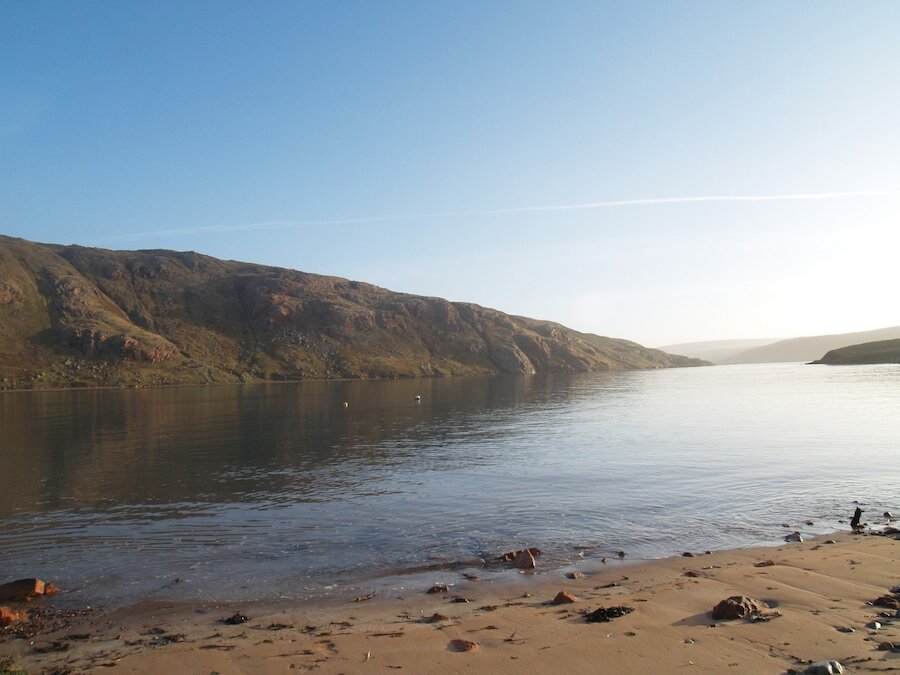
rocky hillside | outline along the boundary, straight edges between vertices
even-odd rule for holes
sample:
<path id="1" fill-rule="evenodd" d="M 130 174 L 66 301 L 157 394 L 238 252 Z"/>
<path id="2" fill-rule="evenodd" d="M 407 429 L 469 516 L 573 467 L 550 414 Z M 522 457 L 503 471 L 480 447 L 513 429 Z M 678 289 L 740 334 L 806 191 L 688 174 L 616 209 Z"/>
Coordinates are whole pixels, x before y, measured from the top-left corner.
<path id="1" fill-rule="evenodd" d="M 715 361 L 722 364 L 792 362 L 807 362 L 817 359 L 828 351 L 868 342 L 900 339 L 900 325 L 869 331 L 841 334 L 801 337 L 782 340 L 747 350 Z"/>
<path id="2" fill-rule="evenodd" d="M 702 361 L 672 355 L 627 341 L 580 333 L 551 322 L 509 315 L 476 305 L 392 292 L 369 284 L 272 267 L 221 260 L 193 253 L 158 250 L 130 252 L 41 244 L 0 236 L 0 388 L 235 382 L 313 378 L 384 378 L 557 371 L 613 370 L 703 365 Z"/>
<path id="3" fill-rule="evenodd" d="M 900 364 L 900 339 L 893 339 L 854 345 L 829 351 L 820 359 L 813 362 L 817 364 L 840 365 L 867 364 Z"/>

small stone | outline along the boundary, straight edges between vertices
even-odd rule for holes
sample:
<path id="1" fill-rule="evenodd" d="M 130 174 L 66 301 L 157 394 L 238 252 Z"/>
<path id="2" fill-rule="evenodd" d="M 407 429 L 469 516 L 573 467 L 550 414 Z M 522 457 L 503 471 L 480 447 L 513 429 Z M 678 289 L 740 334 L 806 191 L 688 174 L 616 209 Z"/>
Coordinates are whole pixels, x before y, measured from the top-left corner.
<path id="1" fill-rule="evenodd" d="M 882 628 L 882 624 L 877 621 L 873 621 L 868 624 L 867 625 L 866 627 L 871 629 L 874 630 L 879 630 Z"/>
<path id="2" fill-rule="evenodd" d="M 824 541 L 825 545 L 826 544 L 832 545 L 837 543 L 835 540 L 831 539 Z"/>
<path id="3" fill-rule="evenodd" d="M 769 609 L 768 605 L 762 601 L 744 596 L 732 596 L 717 604 L 712 611 L 712 618 L 716 620 L 726 620 L 739 618 L 760 613 L 764 610 Z"/>
<path id="4" fill-rule="evenodd" d="M 625 552 L 623 551 L 619 551 L 617 554 L 617 555 L 620 559 L 624 559 L 626 556 Z"/>
<path id="5" fill-rule="evenodd" d="M 689 570 L 684 573 L 684 576 L 688 577 L 693 578 L 701 577 L 702 575 L 697 572 L 692 570 Z"/>
<path id="6" fill-rule="evenodd" d="M 451 603 L 464 604 L 469 602 L 469 600 L 463 597 L 459 596 L 457 596 L 450 601 Z"/>
<path id="7" fill-rule="evenodd" d="M 814 522 L 810 520 L 808 520 L 804 523 L 808 526 L 813 526 L 814 524 Z"/>
<path id="8" fill-rule="evenodd" d="M 893 519 L 894 517 L 892 513 L 888 511 L 885 511 L 882 516 L 888 519 Z"/>
<path id="9" fill-rule="evenodd" d="M 437 623 L 445 621 L 449 621 L 450 617 L 439 613 L 435 613 L 423 620 L 427 623 Z"/>
<path id="10" fill-rule="evenodd" d="M 566 576 L 569 579 L 580 579 L 584 577 L 584 574 L 578 571 L 574 571 L 567 573 Z"/>
<path id="11" fill-rule="evenodd" d="M 249 621 L 249 617 L 246 616 L 238 612 L 230 617 L 222 620 L 223 623 L 230 625 L 237 625 L 245 623 Z"/>
<path id="12" fill-rule="evenodd" d="M 790 543 L 802 543 L 803 539 L 800 532 L 796 531 L 789 534 L 784 537 L 784 541 Z"/>
<path id="13" fill-rule="evenodd" d="M 449 587 L 445 584 L 435 584 L 425 592 L 429 594 L 438 594 L 449 593 Z"/>
<path id="14" fill-rule="evenodd" d="M 809 665 L 804 672 L 807 675 L 838 675 L 844 672 L 844 668 L 838 661 L 832 660 L 820 661 Z"/>
<path id="15" fill-rule="evenodd" d="M 754 567 L 760 568 L 764 567 L 768 567 L 775 566 L 775 562 L 771 560 L 766 560 L 760 562 L 754 563 Z"/>
<path id="16" fill-rule="evenodd" d="M 680 555 L 682 555 L 682 557 L 694 557 L 694 554 L 690 552 L 684 552 Z"/>
<path id="17" fill-rule="evenodd" d="M 855 631 L 852 627 L 846 626 L 837 626 L 836 630 L 843 633 L 854 633 Z"/>
<path id="18" fill-rule="evenodd" d="M 895 647 L 894 643 L 888 641 L 879 643 L 878 650 L 883 651 L 892 651 Z"/>
<path id="19" fill-rule="evenodd" d="M 475 642 L 461 639 L 456 639 L 449 642 L 449 650 L 456 652 L 467 652 L 476 651 L 479 649 L 479 645 Z"/>
<path id="20" fill-rule="evenodd" d="M 683 640 L 684 644 L 691 645 L 695 644 L 695 641 L 692 639 L 688 638 L 688 639 Z"/>
<path id="21" fill-rule="evenodd" d="M 574 603 L 578 601 L 578 597 L 570 593 L 565 591 L 560 591 L 554 598 L 550 603 L 554 605 L 569 604 Z"/>

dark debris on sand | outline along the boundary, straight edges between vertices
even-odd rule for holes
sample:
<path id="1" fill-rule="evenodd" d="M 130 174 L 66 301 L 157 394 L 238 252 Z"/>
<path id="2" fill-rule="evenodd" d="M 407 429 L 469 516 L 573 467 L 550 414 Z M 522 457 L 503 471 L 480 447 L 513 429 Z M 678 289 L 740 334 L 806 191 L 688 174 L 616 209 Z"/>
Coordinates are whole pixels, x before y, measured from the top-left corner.
<path id="1" fill-rule="evenodd" d="M 601 622 L 608 622 L 612 620 L 623 616 L 634 611 L 633 608 L 625 606 L 614 606 L 612 607 L 601 607 L 591 612 L 585 613 L 585 620 L 590 623 Z"/>

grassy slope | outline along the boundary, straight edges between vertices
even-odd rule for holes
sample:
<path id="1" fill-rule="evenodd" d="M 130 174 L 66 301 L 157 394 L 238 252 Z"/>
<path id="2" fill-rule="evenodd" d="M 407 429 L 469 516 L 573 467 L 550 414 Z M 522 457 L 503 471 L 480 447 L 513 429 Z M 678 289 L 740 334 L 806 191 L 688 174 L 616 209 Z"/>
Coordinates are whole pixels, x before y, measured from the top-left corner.
<path id="1" fill-rule="evenodd" d="M 900 339 L 893 339 L 864 343 L 829 351 L 820 359 L 813 363 L 835 365 L 871 364 L 900 363 Z"/>
<path id="2" fill-rule="evenodd" d="M 119 251 L 41 244 L 0 236 L 0 388 L 256 381 L 281 379 L 403 377 L 625 369 L 701 365 L 701 361 L 673 356 L 626 341 L 579 333 L 554 323 L 509 315 L 477 305 L 398 293 L 360 282 L 173 251 Z"/>

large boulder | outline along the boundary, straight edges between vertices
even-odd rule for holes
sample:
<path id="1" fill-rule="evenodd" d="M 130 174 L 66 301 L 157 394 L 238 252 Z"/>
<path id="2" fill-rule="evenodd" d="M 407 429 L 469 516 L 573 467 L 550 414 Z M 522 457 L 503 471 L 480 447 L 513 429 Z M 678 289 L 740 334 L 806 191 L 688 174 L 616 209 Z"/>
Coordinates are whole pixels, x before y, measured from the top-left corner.
<path id="1" fill-rule="evenodd" d="M 59 592 L 58 587 L 51 583 L 47 583 L 39 579 L 30 578 L 32 579 L 23 579 L 0 585 L 0 602 L 25 602 L 39 596 L 52 596 Z"/>
<path id="2" fill-rule="evenodd" d="M 732 596 L 717 604 L 712 611 L 712 618 L 718 620 L 727 620 L 741 618 L 756 614 L 768 609 L 768 605 L 762 601 L 744 596 Z"/>

